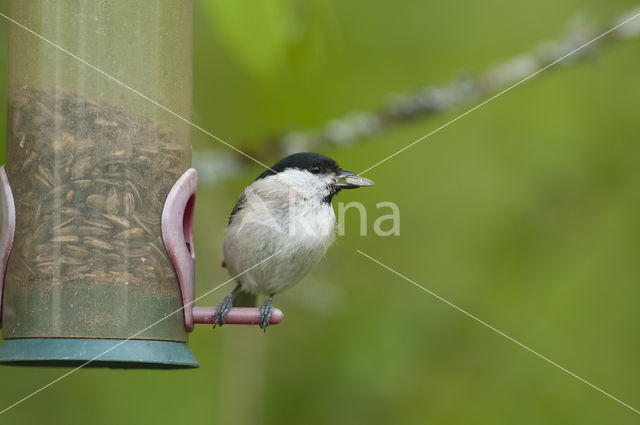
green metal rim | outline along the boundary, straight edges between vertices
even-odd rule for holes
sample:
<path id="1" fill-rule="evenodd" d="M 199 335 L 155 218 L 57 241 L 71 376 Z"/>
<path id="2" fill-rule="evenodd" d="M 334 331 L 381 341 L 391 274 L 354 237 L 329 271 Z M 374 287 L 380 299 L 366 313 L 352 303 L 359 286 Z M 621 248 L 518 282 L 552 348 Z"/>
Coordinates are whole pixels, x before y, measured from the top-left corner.
<path id="1" fill-rule="evenodd" d="M 16 338 L 5 340 L 0 347 L 0 364 L 31 366 L 58 366 L 75 367 L 83 365 L 87 367 L 134 368 L 157 368 L 164 369 L 187 368 L 198 368 L 199 364 L 187 344 L 183 342 L 150 340 L 100 339 L 76 338 Z"/>

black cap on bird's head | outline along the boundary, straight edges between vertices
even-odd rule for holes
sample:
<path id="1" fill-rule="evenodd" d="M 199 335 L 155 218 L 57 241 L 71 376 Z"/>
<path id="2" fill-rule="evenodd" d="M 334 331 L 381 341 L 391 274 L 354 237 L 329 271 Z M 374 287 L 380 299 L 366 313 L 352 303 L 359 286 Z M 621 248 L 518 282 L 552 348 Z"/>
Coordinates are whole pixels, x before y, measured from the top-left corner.
<path id="1" fill-rule="evenodd" d="M 339 180 L 345 179 L 348 181 L 342 182 L 337 182 L 335 186 L 341 189 L 350 189 L 365 186 L 373 185 L 373 181 L 359 177 L 353 172 L 341 169 L 334 159 L 315 153 L 303 152 L 293 154 L 286 157 L 281 160 L 260 175 L 256 180 L 280 173 L 288 169 L 293 169 L 306 170 L 313 174 L 335 174 Z"/>

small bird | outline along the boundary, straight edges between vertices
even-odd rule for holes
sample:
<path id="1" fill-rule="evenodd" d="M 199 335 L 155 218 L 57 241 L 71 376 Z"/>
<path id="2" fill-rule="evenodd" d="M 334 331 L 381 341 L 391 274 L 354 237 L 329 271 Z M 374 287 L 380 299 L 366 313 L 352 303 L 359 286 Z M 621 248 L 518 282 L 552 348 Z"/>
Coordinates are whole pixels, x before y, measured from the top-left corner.
<path id="1" fill-rule="evenodd" d="M 215 313 L 213 326 L 224 324 L 226 316 L 233 304 L 254 305 L 258 294 L 267 294 L 268 298 L 261 307 L 259 325 L 265 331 L 269 323 L 273 307 L 273 298 L 275 294 L 298 283 L 323 256 L 335 238 L 336 219 L 332 206 L 333 197 L 342 190 L 374 185 L 372 181 L 358 176 L 353 172 L 342 170 L 333 159 L 316 153 L 297 153 L 286 157 L 264 172 L 242 192 L 231 213 L 223 244 L 224 258 L 223 266 L 227 267 L 232 276 L 236 276 L 237 284 L 234 290 L 219 304 Z"/>

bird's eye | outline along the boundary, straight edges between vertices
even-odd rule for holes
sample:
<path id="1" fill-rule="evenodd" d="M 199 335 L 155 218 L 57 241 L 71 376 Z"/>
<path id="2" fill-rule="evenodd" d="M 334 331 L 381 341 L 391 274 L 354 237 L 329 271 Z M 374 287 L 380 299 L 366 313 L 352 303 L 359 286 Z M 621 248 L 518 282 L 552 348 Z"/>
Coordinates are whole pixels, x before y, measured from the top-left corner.
<path id="1" fill-rule="evenodd" d="M 320 166 L 316 165 L 314 165 L 309 168 L 309 171 L 314 174 L 318 174 L 322 171 L 321 170 Z"/>

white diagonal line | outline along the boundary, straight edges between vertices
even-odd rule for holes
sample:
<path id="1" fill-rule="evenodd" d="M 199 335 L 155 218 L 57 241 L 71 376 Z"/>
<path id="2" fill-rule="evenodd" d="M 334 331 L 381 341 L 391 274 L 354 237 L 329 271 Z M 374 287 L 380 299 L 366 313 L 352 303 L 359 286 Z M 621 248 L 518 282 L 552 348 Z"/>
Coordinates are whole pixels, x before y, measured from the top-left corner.
<path id="1" fill-rule="evenodd" d="M 90 63 L 59 45 L 49 40 L 43 36 L 1 12 L 0 13 L 1 16 L 23 29 L 37 37 L 87 66 L 97 72 L 127 89 L 158 107 L 162 109 L 198 130 L 260 165 L 270 170 L 272 169 L 260 161 L 249 155 L 222 139 L 192 122 L 186 118 L 147 96 L 141 92 L 132 87 Z"/>
<path id="2" fill-rule="evenodd" d="M 75 368 L 52 381 L 35 391 L 0 411 L 0 416 L 4 413 L 42 391 L 58 382 L 92 362 L 98 359 L 121 345 L 160 323 L 175 314 L 183 310 L 186 306 L 194 304 L 195 302 L 208 295 L 251 270 L 279 254 L 281 250 L 270 256 L 237 275 L 233 277 L 190 302 L 178 309 L 170 313 L 148 326 L 131 336 Z"/>
<path id="3" fill-rule="evenodd" d="M 578 47 L 547 65 L 543 67 L 526 77 L 517 82 L 463 113 L 446 123 L 385 158 L 359 173 L 361 175 L 371 170 L 422 141 L 452 124 L 462 118 L 480 108 L 518 86 L 572 55 L 619 28 L 631 21 L 640 16 L 640 12 L 623 21 L 617 25 Z"/>
<path id="4" fill-rule="evenodd" d="M 356 250 L 357 252 L 398 276 L 450 306 L 502 336 L 556 367 L 603 394 L 636 413 L 640 415 L 640 411 L 598 387 L 548 358 L 487 323 L 463 309 L 459 307 L 409 278 L 360 250 Z"/>

